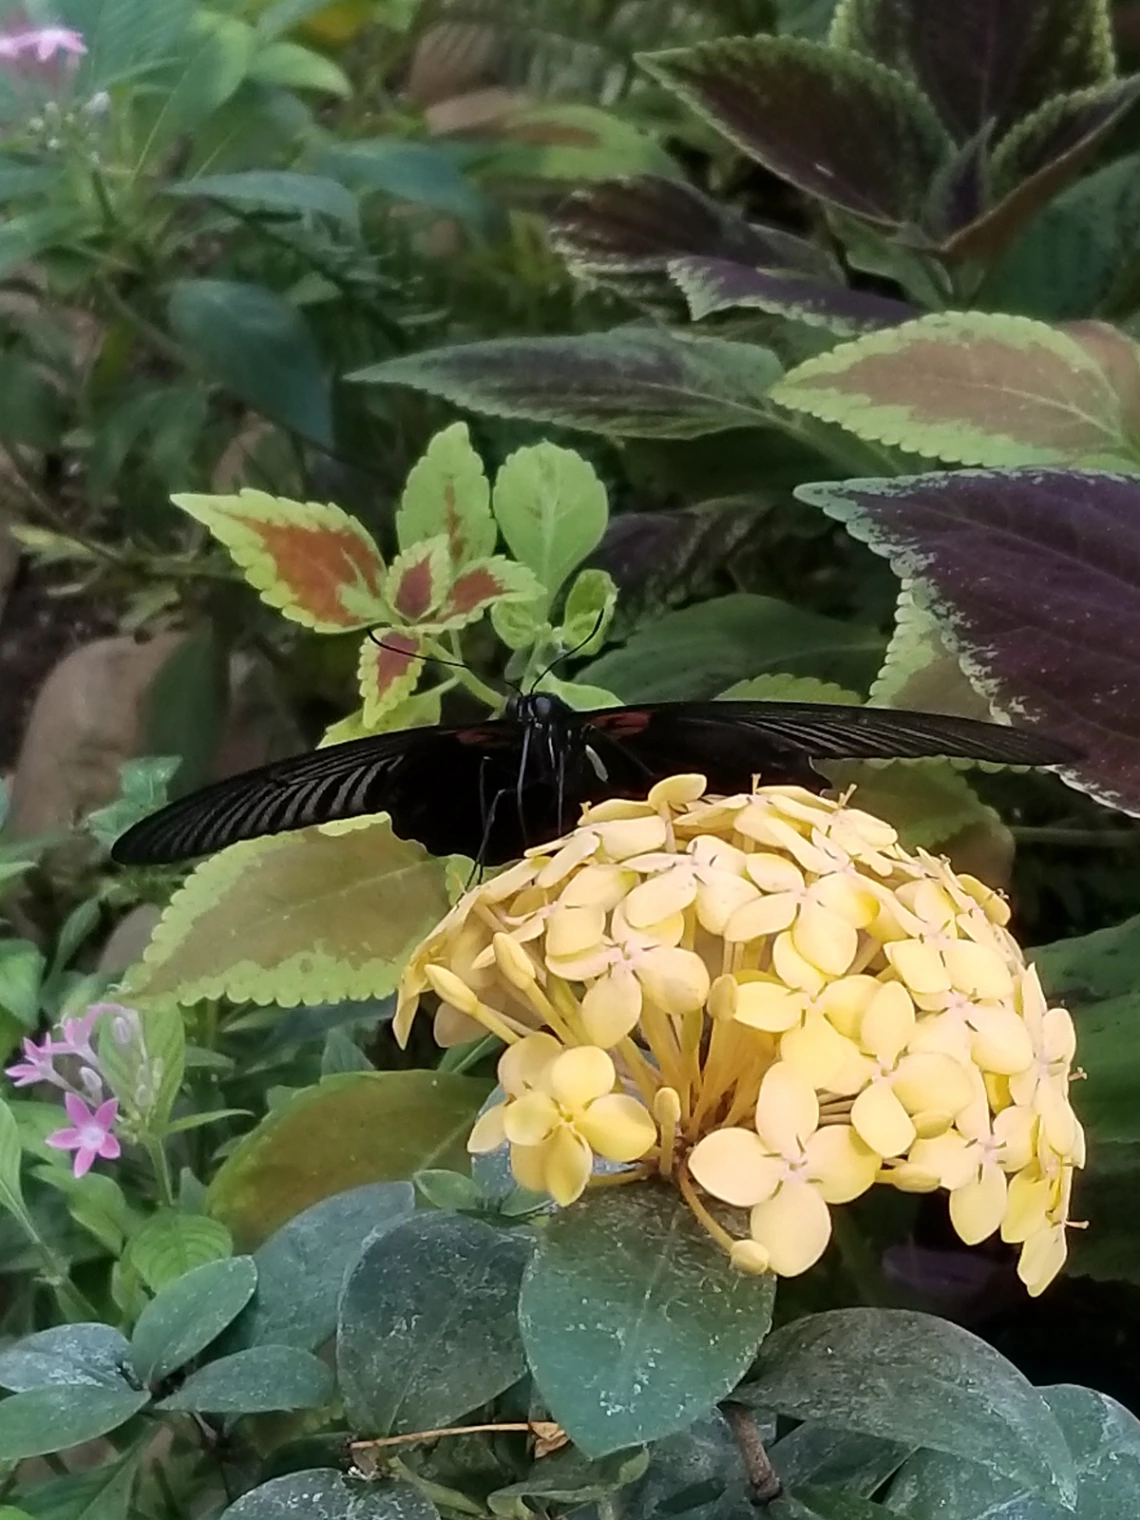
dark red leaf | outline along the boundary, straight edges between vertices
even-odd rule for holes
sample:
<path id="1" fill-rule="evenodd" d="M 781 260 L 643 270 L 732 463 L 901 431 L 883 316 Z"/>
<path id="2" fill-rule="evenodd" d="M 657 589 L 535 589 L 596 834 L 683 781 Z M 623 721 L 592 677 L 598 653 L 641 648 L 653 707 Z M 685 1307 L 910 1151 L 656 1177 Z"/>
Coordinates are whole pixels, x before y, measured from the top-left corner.
<path id="1" fill-rule="evenodd" d="M 796 39 L 759 36 L 724 39 L 695 47 L 648 54 L 640 61 L 655 78 L 698 112 L 742 150 L 776 174 L 827 203 L 876 223 L 894 226 L 917 219 L 932 178 L 951 154 L 952 144 L 930 103 L 910 81 L 859 55 Z"/>
<path id="2" fill-rule="evenodd" d="M 1109 473 L 1035 470 L 979 471 L 804 486 L 796 494 L 827 512 L 891 562 L 899 576 L 916 582 L 995 705 L 1019 722 L 1037 724 L 1084 755 L 1068 774 L 1075 784 L 1111 805 L 1140 814 L 1140 478 Z"/>
<path id="3" fill-rule="evenodd" d="M 1000 133 L 1055 95 L 1080 90 L 1112 78 L 1112 50 L 1100 0 L 914 0 L 848 0 L 839 13 L 832 36 L 833 45 L 855 48 L 914 80 L 934 104 L 946 126 L 960 140 L 969 139 L 992 122 Z"/>
<path id="4" fill-rule="evenodd" d="M 739 308 L 751 308 L 790 317 L 846 337 L 907 321 L 918 314 L 905 303 L 871 293 L 852 290 L 847 287 L 755 269 L 716 258 L 687 257 L 673 260 L 669 271 L 685 294 L 695 321 L 717 312 Z"/>

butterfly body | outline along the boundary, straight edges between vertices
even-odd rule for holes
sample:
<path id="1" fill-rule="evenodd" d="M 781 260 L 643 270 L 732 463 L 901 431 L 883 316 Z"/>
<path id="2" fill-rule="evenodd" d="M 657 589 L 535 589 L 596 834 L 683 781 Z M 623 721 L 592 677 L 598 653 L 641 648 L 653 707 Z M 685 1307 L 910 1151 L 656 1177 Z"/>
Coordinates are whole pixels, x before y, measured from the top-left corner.
<path id="1" fill-rule="evenodd" d="M 667 703 L 579 712 L 549 692 L 529 692 L 512 696 L 502 717 L 462 727 L 422 727 L 353 740 L 247 772 L 180 799 L 128 829 L 113 846 L 112 857 L 123 864 L 163 864 L 203 855 L 243 840 L 387 811 L 398 836 L 417 840 L 434 854 L 462 853 L 492 866 L 517 857 L 527 847 L 556 837 L 577 821 L 582 804 L 608 797 L 642 797 L 658 779 L 685 771 L 704 774 L 715 792 L 748 790 L 757 774 L 767 783 L 797 783 L 819 790 L 825 783 L 813 763 L 846 759 L 946 756 L 1015 765 L 1055 765 L 1073 758 L 1071 750 L 1036 733 L 964 718 L 869 707 L 767 702 Z"/>

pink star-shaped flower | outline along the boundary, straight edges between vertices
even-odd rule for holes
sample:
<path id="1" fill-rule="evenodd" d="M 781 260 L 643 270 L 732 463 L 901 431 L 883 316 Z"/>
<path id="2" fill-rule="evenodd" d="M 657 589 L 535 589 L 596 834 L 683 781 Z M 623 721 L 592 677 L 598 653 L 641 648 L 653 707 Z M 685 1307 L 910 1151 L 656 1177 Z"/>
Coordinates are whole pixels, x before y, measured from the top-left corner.
<path id="1" fill-rule="evenodd" d="M 6 1073 L 18 1088 L 42 1082 L 51 1082 L 57 1085 L 63 1085 L 55 1069 L 53 1060 L 56 1048 L 48 1036 L 41 1046 L 29 1038 L 24 1039 L 22 1045 L 24 1060 L 6 1068 Z"/>
<path id="2" fill-rule="evenodd" d="M 68 1093 L 63 1101 L 72 1126 L 58 1130 L 46 1137 L 46 1145 L 56 1149 L 75 1152 L 73 1167 L 75 1177 L 80 1178 L 88 1172 L 96 1158 L 112 1160 L 120 1156 L 120 1143 L 111 1131 L 117 1117 L 118 1103 L 116 1099 L 109 1099 L 92 1111 L 82 1099 L 73 1093 Z"/>

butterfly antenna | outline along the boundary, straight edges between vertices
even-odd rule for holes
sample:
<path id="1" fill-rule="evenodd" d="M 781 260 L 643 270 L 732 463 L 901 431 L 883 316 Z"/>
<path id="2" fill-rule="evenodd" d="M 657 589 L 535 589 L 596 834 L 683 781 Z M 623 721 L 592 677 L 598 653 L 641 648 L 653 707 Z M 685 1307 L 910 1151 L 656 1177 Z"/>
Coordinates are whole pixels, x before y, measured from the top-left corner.
<path id="1" fill-rule="evenodd" d="M 532 690 L 537 689 L 542 680 L 560 663 L 571 658 L 578 652 L 584 648 L 594 639 L 602 625 L 607 609 L 603 607 L 600 611 L 589 634 L 577 644 L 570 649 L 562 651 L 538 676 L 532 684 Z"/>
<path id="2" fill-rule="evenodd" d="M 409 656 L 415 659 L 439 664 L 448 667 L 464 670 L 468 669 L 464 662 L 418 651 Z M 386 643 L 375 635 L 372 629 L 366 629 L 367 636 L 376 646 L 399 654 L 408 655 L 409 651 L 398 646 Z M 506 684 L 514 691 L 518 693 L 520 689 L 508 680 Z"/>

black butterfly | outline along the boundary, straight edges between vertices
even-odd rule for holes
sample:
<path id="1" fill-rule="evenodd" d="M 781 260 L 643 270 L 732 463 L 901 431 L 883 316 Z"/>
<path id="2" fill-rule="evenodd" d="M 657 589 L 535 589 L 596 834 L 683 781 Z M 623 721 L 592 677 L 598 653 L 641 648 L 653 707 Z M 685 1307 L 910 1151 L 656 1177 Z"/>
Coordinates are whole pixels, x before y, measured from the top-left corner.
<path id="1" fill-rule="evenodd" d="M 765 783 L 797 783 L 819 790 L 824 784 L 813 761 L 944 756 L 1024 766 L 1051 766 L 1076 758 L 1069 747 L 1030 732 L 964 718 L 879 708 L 800 703 L 719 701 L 657 704 L 579 712 L 549 693 L 514 695 L 501 718 L 463 727 L 424 727 L 367 737 L 261 767 L 188 795 L 129 828 L 115 843 L 111 856 L 124 865 L 154 865 L 204 855 L 239 841 L 386 811 L 398 836 L 416 839 L 435 854 L 460 853 L 492 866 L 515 858 L 531 845 L 555 838 L 576 823 L 582 803 L 617 796 L 642 796 L 653 783 L 675 773 L 700 772 L 717 792 L 748 790 L 755 774 Z"/>

